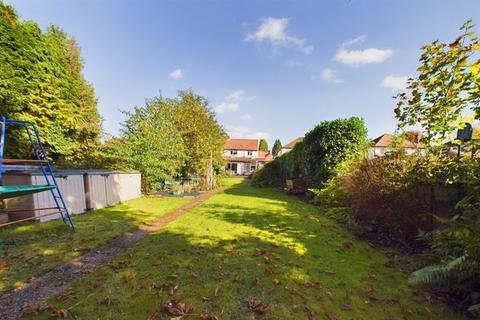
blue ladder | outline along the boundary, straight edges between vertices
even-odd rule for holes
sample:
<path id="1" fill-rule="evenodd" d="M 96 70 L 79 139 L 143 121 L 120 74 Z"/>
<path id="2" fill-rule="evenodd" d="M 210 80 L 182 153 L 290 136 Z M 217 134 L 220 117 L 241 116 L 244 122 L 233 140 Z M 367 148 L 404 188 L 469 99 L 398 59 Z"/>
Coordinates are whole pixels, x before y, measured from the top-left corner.
<path id="1" fill-rule="evenodd" d="M 57 183 L 53 169 L 47 156 L 37 128 L 33 123 L 26 121 L 12 120 L 1 117 L 0 123 L 2 127 L 1 129 L 0 146 L 0 185 L 3 185 L 3 163 L 35 163 L 39 165 L 46 182 L 45 188 L 31 188 L 30 192 L 26 193 L 34 193 L 49 190 L 56 206 L 52 208 L 48 208 L 32 209 L 35 210 L 39 210 L 56 209 L 57 211 L 52 213 L 42 214 L 27 218 L 1 224 L 0 227 L 16 223 L 22 222 L 56 214 L 60 214 L 65 225 L 69 224 L 74 231 L 75 229 L 75 225 L 73 221 Z M 24 128 L 25 129 L 36 158 L 36 160 L 4 159 L 5 139 L 6 129 L 7 125 L 16 125 Z M 29 186 L 18 186 L 24 189 Z M 21 211 L 29 211 L 27 210 L 18 210 Z M 7 194 L 4 198 L 8 198 Z"/>

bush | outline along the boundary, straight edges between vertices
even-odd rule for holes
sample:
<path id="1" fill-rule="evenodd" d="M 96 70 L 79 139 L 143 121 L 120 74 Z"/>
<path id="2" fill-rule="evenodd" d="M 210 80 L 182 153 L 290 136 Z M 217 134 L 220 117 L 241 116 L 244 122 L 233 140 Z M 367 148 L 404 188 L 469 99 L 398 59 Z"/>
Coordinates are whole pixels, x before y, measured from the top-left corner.
<path id="1" fill-rule="evenodd" d="M 476 185 L 472 187 L 467 196 L 462 199 L 456 206 L 457 213 L 452 219 L 444 221 L 445 227 L 432 233 L 431 249 L 437 261 L 432 264 L 414 272 L 409 283 L 427 285 L 439 294 L 447 294 L 455 299 L 462 307 L 467 308 L 473 314 L 480 315 L 480 186 Z"/>
<path id="2" fill-rule="evenodd" d="M 253 175 L 251 185 L 258 187 L 270 187 L 279 188 L 284 186 L 286 180 L 291 176 L 292 168 L 292 163 L 291 159 L 293 154 L 293 149 L 292 151 L 284 155 L 278 157 L 273 161 L 268 163 L 262 168 L 256 171 Z"/>
<path id="3" fill-rule="evenodd" d="M 439 225 L 435 220 L 434 215 L 446 217 L 454 210 L 455 203 L 461 198 L 465 175 L 472 170 L 472 162 L 444 156 L 434 156 L 406 155 L 403 151 L 398 151 L 379 158 L 361 161 L 353 166 L 352 171 L 349 175 L 341 179 L 340 184 L 342 202 L 349 207 L 357 222 L 367 227 L 373 232 L 379 232 L 389 237 L 393 236 L 398 240 L 408 243 L 414 241 L 419 233 L 432 230 Z"/>
<path id="4" fill-rule="evenodd" d="M 365 145 L 367 132 L 362 119 L 356 117 L 352 117 L 347 119 L 338 119 L 331 121 L 323 121 L 312 130 L 306 134 L 304 141 L 297 143 L 293 149 L 288 153 L 277 158 L 255 173 L 252 180 L 252 185 L 262 187 L 282 187 L 287 179 L 292 179 L 304 182 L 308 188 L 323 186 L 326 181 L 333 176 L 347 163 L 362 150 Z"/>
<path id="5" fill-rule="evenodd" d="M 353 117 L 346 119 L 338 119 L 331 121 L 324 121 L 319 124 L 312 130 L 306 134 L 304 142 L 305 144 L 305 157 L 303 165 L 303 174 L 309 187 L 320 187 L 334 175 L 341 164 L 358 154 L 363 148 L 366 143 L 367 130 L 362 119 L 357 117 Z"/>

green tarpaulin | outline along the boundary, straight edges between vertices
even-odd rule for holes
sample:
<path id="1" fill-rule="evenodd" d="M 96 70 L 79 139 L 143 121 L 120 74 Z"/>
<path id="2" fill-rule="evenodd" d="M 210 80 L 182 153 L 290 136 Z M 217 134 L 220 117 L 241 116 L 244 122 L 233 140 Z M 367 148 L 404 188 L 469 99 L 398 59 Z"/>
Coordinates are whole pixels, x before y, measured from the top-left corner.
<path id="1" fill-rule="evenodd" d="M 29 194 L 40 192 L 53 189 L 55 188 L 55 186 L 49 185 L 18 185 L 14 186 L 0 186 L 0 200 L 6 199 Z"/>

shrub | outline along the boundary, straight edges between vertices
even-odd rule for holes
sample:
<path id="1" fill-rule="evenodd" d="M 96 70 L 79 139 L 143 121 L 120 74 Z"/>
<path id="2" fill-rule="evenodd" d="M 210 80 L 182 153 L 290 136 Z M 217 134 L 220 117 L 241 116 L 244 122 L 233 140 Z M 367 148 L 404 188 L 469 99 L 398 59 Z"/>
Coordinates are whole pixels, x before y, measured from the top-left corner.
<path id="1" fill-rule="evenodd" d="M 256 171 L 253 175 L 251 185 L 258 187 L 273 187 L 278 188 L 284 186 L 286 180 L 291 176 L 292 168 L 292 163 L 291 159 L 293 150 L 292 151 L 284 155 L 277 157 L 275 160 L 268 163 L 262 168 Z"/>
<path id="2" fill-rule="evenodd" d="M 432 288 L 438 293 L 446 293 L 453 297 L 464 307 L 468 308 L 471 313 L 480 315 L 480 186 L 476 185 L 471 188 L 468 195 L 456 205 L 457 213 L 452 219 L 445 221 L 445 228 L 432 232 L 432 251 L 437 259 L 435 263 L 414 272 L 410 279 L 410 283 L 426 285 Z"/>
<path id="3" fill-rule="evenodd" d="M 351 160 L 363 147 L 366 143 L 366 136 L 367 132 L 362 119 L 356 117 L 352 117 L 347 119 L 338 119 L 331 121 L 326 121 L 322 122 L 311 131 L 307 133 L 304 141 L 297 143 L 293 149 L 288 153 L 277 158 L 255 173 L 252 180 L 253 186 L 266 187 L 280 187 L 284 185 L 286 179 L 295 179 L 306 183 L 309 188 L 322 186 L 330 178 L 335 175 L 340 168 Z"/>
<path id="4" fill-rule="evenodd" d="M 357 117 L 351 117 L 347 119 L 338 119 L 331 121 L 324 121 L 319 124 L 312 130 L 306 134 L 304 142 L 305 144 L 305 152 L 306 156 L 304 166 L 304 173 L 308 187 L 321 187 L 328 179 L 334 175 L 339 165 L 355 156 L 362 149 L 366 142 L 367 131 L 362 119 Z"/>
<path id="5" fill-rule="evenodd" d="M 350 208 L 357 222 L 368 227 L 372 231 L 395 237 L 396 239 L 408 243 L 414 240 L 420 232 L 432 230 L 439 225 L 435 220 L 433 215 L 448 216 L 453 210 L 462 193 L 462 186 L 465 182 L 463 177 L 467 177 L 472 168 L 472 162 L 444 156 L 430 155 L 426 156 L 414 155 L 406 155 L 403 151 L 398 151 L 379 158 L 361 161 L 354 165 L 351 173 L 340 181 L 343 199 L 343 203 Z"/>

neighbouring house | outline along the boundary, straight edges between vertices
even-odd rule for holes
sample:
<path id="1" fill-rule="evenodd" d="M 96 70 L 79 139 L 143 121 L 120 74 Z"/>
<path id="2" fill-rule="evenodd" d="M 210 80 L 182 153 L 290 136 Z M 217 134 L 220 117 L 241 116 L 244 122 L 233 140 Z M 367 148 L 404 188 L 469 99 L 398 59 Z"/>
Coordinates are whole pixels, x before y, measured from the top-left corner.
<path id="1" fill-rule="evenodd" d="M 296 144 L 302 141 L 303 141 L 304 138 L 303 137 L 299 137 L 291 141 L 285 145 L 284 144 L 278 154 L 279 156 L 284 154 L 287 153 L 293 149 Z"/>
<path id="2" fill-rule="evenodd" d="M 229 138 L 225 140 L 224 153 L 224 158 L 226 161 L 226 170 L 238 175 L 249 175 L 261 167 L 267 162 L 273 160 L 273 158 L 270 152 L 259 151 L 259 139 L 239 139 Z"/>
<path id="3" fill-rule="evenodd" d="M 391 147 L 395 137 L 391 134 L 385 133 L 378 137 L 373 140 L 373 145 L 368 151 L 368 156 L 370 159 L 372 158 L 384 156 L 388 152 L 390 147 Z M 407 154 L 412 154 L 416 152 L 420 152 L 420 154 L 425 154 L 425 148 L 423 144 L 417 140 L 418 141 L 412 141 L 407 138 L 403 142 L 403 148 Z"/>

